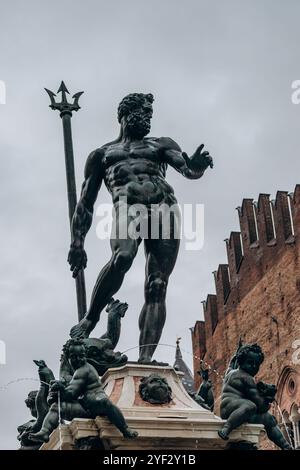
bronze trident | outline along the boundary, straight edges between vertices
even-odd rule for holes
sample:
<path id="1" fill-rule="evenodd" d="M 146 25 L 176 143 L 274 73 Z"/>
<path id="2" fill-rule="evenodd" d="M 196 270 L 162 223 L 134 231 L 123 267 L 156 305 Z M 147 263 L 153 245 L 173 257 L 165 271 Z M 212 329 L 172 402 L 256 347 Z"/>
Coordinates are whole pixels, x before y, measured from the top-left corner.
<path id="1" fill-rule="evenodd" d="M 63 81 L 62 81 L 57 93 L 61 93 L 62 98 L 60 104 L 55 101 L 56 94 L 46 88 L 45 89 L 50 98 L 51 104 L 49 105 L 51 109 L 60 111 L 60 117 L 62 118 L 64 142 L 65 164 L 67 185 L 68 203 L 70 227 L 77 202 L 76 187 L 74 163 L 73 143 L 72 138 L 71 119 L 73 111 L 77 111 L 81 108 L 78 103 L 79 99 L 83 92 L 79 92 L 73 95 L 73 103 L 69 103 L 66 96 L 69 92 L 66 87 Z M 76 287 L 77 301 L 78 317 L 79 321 L 83 318 L 86 312 L 86 296 L 84 272 L 82 268 L 81 270 L 76 278 Z"/>

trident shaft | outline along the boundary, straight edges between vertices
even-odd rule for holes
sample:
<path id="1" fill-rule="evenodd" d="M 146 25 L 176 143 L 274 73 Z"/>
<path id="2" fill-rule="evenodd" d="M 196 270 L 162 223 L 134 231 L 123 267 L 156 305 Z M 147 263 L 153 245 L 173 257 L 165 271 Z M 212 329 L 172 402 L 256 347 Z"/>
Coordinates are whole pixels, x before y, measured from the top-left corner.
<path id="1" fill-rule="evenodd" d="M 77 111 L 81 108 L 78 103 L 79 99 L 83 92 L 79 92 L 73 95 L 73 103 L 68 103 L 66 94 L 70 94 L 69 93 L 63 81 L 62 81 L 57 93 L 61 93 L 62 98 L 60 104 L 55 101 L 56 94 L 45 88 L 51 100 L 50 108 L 54 110 L 58 110 L 62 119 L 63 128 L 64 144 L 65 161 L 68 201 L 70 227 L 77 202 L 76 187 L 74 163 L 73 143 L 72 138 L 71 119 L 73 111 Z M 78 317 L 79 321 L 83 318 L 86 312 L 86 296 L 84 272 L 82 269 L 76 278 L 76 287 L 77 301 Z"/>

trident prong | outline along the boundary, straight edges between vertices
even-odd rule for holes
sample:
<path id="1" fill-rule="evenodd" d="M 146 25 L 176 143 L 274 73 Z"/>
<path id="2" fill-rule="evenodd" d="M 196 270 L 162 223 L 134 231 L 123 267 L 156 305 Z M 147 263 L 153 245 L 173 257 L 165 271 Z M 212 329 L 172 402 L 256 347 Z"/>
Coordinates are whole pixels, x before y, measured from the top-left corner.
<path id="1" fill-rule="evenodd" d="M 62 81 L 58 90 L 57 93 L 62 93 L 62 103 L 67 103 L 66 93 L 67 94 L 69 94 L 69 92 L 64 82 L 65 81 Z"/>
<path id="2" fill-rule="evenodd" d="M 66 96 L 69 92 L 63 80 L 56 94 L 50 90 L 46 88 L 45 89 L 50 98 L 51 103 L 50 105 L 51 109 L 60 111 L 61 118 L 66 114 L 72 115 L 72 111 L 79 111 L 80 107 L 78 102 L 80 97 L 83 93 L 83 91 L 77 93 L 73 95 L 73 103 L 69 103 Z M 61 101 L 62 102 L 58 103 L 54 100 L 58 93 L 61 93 Z"/>
<path id="3" fill-rule="evenodd" d="M 50 90 L 46 88 L 44 88 L 48 95 L 49 95 L 51 103 L 49 106 L 53 109 L 55 109 L 55 103 L 56 105 L 55 98 L 56 94 L 54 93 Z"/>
<path id="4" fill-rule="evenodd" d="M 80 107 L 78 103 L 78 101 L 80 97 L 84 92 L 82 91 L 80 92 L 76 92 L 78 93 L 74 94 L 72 98 L 74 99 L 73 106 L 78 108 L 76 110 L 80 109 Z"/>

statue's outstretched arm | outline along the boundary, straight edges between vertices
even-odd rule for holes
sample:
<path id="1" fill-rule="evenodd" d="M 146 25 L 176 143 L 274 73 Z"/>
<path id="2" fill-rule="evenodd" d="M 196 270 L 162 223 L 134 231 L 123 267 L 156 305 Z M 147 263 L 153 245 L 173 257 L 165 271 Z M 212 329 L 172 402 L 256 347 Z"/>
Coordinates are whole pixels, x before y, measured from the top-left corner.
<path id="1" fill-rule="evenodd" d="M 68 261 L 73 272 L 73 277 L 76 277 L 81 269 L 86 267 L 87 261 L 87 257 L 84 248 L 84 243 L 85 237 L 92 224 L 93 212 L 93 207 L 100 189 L 103 177 L 103 169 L 102 164 L 103 150 L 99 149 L 92 152 L 88 157 L 85 168 L 85 178 L 82 186 L 81 195 L 76 207 L 72 220 L 71 233 L 71 245 L 68 258 Z"/>
<path id="2" fill-rule="evenodd" d="M 162 146 L 162 157 L 163 161 L 171 166 L 177 171 L 187 178 L 192 179 L 198 179 L 204 174 L 205 170 L 209 167 L 213 168 L 213 161 L 208 151 L 203 151 L 204 144 L 200 145 L 196 150 L 193 155 L 189 158 L 185 152 L 182 152 L 179 146 L 176 142 L 169 138 L 162 137 L 160 139 L 160 143 Z"/>
<path id="3" fill-rule="evenodd" d="M 66 387 L 62 382 L 58 381 L 52 386 L 52 390 L 57 390 L 56 389 L 61 391 L 62 399 L 66 401 L 71 401 L 79 397 L 82 393 L 85 387 L 86 381 L 86 376 L 82 371 L 76 370 L 70 382 Z"/>

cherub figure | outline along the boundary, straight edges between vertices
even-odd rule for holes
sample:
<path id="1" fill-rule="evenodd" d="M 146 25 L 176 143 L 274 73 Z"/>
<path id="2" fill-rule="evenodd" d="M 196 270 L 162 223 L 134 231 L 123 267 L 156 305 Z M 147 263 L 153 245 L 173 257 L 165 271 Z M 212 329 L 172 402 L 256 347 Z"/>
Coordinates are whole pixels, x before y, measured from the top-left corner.
<path id="1" fill-rule="evenodd" d="M 98 374 L 95 368 L 87 362 L 87 354 L 86 347 L 82 339 L 70 339 L 63 348 L 63 352 L 74 372 L 72 377 L 69 383 L 64 380 L 52 382 L 48 399 L 48 402 L 51 406 L 43 422 L 42 428 L 39 432 L 30 434 L 30 439 L 34 441 L 43 442 L 47 442 L 51 433 L 59 424 L 59 413 L 57 400 L 58 392 L 60 392 L 61 415 L 62 419 L 71 420 L 75 418 L 94 418 L 100 415 L 104 415 L 120 430 L 124 437 L 129 438 L 135 438 L 139 433 L 129 428 L 120 409 L 113 404 L 106 395 Z"/>
<path id="2" fill-rule="evenodd" d="M 287 450 L 291 449 L 290 445 L 284 437 L 277 425 L 277 422 L 274 416 L 268 412 L 271 402 L 275 400 L 276 387 L 262 382 L 256 383 L 254 377 L 258 373 L 260 366 L 264 360 L 264 355 L 259 345 L 255 344 L 249 344 L 243 345 L 240 343 L 236 353 L 231 360 L 229 367 L 225 375 L 222 392 L 221 401 L 221 418 L 227 420 L 223 427 L 218 433 L 222 439 L 227 440 L 231 431 L 235 429 L 244 423 L 259 424 L 263 424 L 265 428 L 268 438 L 277 445 L 280 449 Z"/>
<path id="3" fill-rule="evenodd" d="M 32 448 L 37 445 L 29 439 L 29 435 L 31 430 L 36 422 L 37 415 L 36 402 L 36 397 L 39 391 L 35 390 L 36 391 L 30 391 L 25 401 L 26 406 L 30 409 L 31 414 L 34 419 L 32 419 L 25 423 L 21 425 L 19 425 L 17 429 L 19 433 L 17 437 L 21 444 L 21 449 Z"/>

